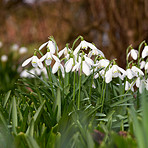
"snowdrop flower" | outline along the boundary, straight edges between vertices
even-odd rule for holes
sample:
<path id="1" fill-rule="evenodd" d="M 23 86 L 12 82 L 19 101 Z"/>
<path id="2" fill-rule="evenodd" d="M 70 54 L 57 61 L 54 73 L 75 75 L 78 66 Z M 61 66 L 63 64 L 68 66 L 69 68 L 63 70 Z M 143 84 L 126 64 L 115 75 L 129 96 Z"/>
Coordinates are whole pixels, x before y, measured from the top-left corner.
<path id="1" fill-rule="evenodd" d="M 104 57 L 105 57 L 102 51 L 98 50 L 93 44 L 88 42 L 84 40 L 82 41 L 81 42 L 76 48 L 73 53 L 75 55 L 80 51 L 78 50 L 83 49 L 87 50 L 87 48 L 88 48 L 92 49 L 92 53 L 90 54 L 100 55 Z"/>
<path id="2" fill-rule="evenodd" d="M 43 68 L 43 65 L 41 61 L 40 62 L 40 58 L 39 60 L 38 58 L 34 53 L 34 55 L 23 62 L 22 67 L 26 66 L 27 65 L 31 62 L 32 66 L 35 67 L 40 66 L 38 67 Z"/>
<path id="3" fill-rule="evenodd" d="M 141 61 L 143 62 L 140 62 L 140 69 L 143 69 L 145 66 L 145 61 Z"/>
<path id="4" fill-rule="evenodd" d="M 56 62 L 55 63 L 52 68 L 52 73 L 54 74 L 59 70 L 57 69 L 61 69 L 62 74 L 63 78 L 65 76 L 64 69 L 63 65 L 61 63 L 60 59 L 59 59 L 54 55 L 52 55 L 52 56 Z"/>
<path id="5" fill-rule="evenodd" d="M 135 66 L 132 66 L 131 70 L 137 75 L 141 75 L 144 76 L 144 74 L 140 69 Z"/>
<path id="6" fill-rule="evenodd" d="M 62 49 L 58 54 L 60 58 L 64 53 L 64 55 L 68 60 L 69 56 L 69 52 L 71 52 L 71 50 L 69 48 L 65 47 L 66 48 Z"/>
<path id="7" fill-rule="evenodd" d="M 106 83 L 110 83 L 112 81 L 112 77 L 113 78 L 119 77 L 122 81 L 126 75 L 126 71 L 118 66 L 117 65 L 113 65 L 106 73 L 105 75 L 105 79 Z M 121 74 L 122 72 L 122 76 Z"/>
<path id="8" fill-rule="evenodd" d="M 96 64 L 92 65 L 95 66 L 99 68 L 105 68 L 109 65 L 110 61 L 106 59 L 103 59 L 99 60 Z"/>
<path id="9" fill-rule="evenodd" d="M 45 60 L 46 65 L 50 65 L 52 61 L 52 53 L 48 51 L 47 52 L 43 57 L 40 58 L 41 62 L 43 62 Z M 46 60 L 45 59 L 46 59 Z"/>
<path id="10" fill-rule="evenodd" d="M 19 47 L 19 45 L 17 44 L 13 44 L 11 47 L 12 51 L 17 51 Z"/>
<path id="11" fill-rule="evenodd" d="M 30 75 L 26 69 L 24 70 L 20 73 L 20 77 L 23 78 L 23 77 L 26 78 L 28 77 L 29 79 L 31 77 L 31 73 Z M 32 76 L 33 76 L 33 75 L 32 74 Z"/>
<path id="12" fill-rule="evenodd" d="M 131 49 L 131 50 L 128 54 L 127 56 L 129 57 L 130 54 L 131 56 L 134 60 L 137 60 L 138 56 L 138 51 L 134 49 Z"/>
<path id="13" fill-rule="evenodd" d="M 136 76 L 136 77 L 139 76 L 135 73 L 129 68 L 126 70 L 128 79 L 131 79 Z"/>
<path id="14" fill-rule="evenodd" d="M 27 53 L 28 49 L 25 47 L 21 47 L 19 50 L 19 54 L 23 54 Z"/>
<path id="15" fill-rule="evenodd" d="M 54 42 L 50 40 L 47 42 L 42 44 L 39 48 L 39 50 L 40 50 L 46 46 L 47 44 L 47 50 L 48 48 L 53 55 L 56 51 L 56 46 Z M 58 46 L 57 49 L 58 51 Z"/>
<path id="16" fill-rule="evenodd" d="M 2 54 L 1 59 L 2 62 L 6 62 L 8 60 L 8 56 L 7 55 L 3 55 Z"/>
<path id="17" fill-rule="evenodd" d="M 144 58 L 148 56 L 148 46 L 145 46 L 142 52 L 142 58 Z"/>
<path id="18" fill-rule="evenodd" d="M 76 64 L 73 68 L 72 71 L 77 70 L 78 71 L 81 67 L 81 63 L 82 65 L 82 71 L 85 75 L 89 76 L 91 72 L 91 69 L 90 71 L 92 64 L 93 66 L 93 60 L 89 58 L 85 55 L 83 57 L 79 57 L 79 62 L 77 63 Z"/>

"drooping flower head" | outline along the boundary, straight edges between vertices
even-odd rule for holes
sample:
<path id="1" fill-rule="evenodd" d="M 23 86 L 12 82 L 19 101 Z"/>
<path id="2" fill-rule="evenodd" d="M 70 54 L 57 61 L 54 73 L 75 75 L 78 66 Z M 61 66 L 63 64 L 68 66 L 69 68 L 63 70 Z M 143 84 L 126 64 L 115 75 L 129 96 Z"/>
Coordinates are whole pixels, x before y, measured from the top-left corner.
<path id="1" fill-rule="evenodd" d="M 30 63 L 31 61 L 32 66 L 35 67 L 40 66 L 38 67 L 43 68 L 43 65 L 41 61 L 36 55 L 36 51 L 35 51 L 33 56 L 29 58 L 23 62 L 22 67 L 24 67 Z"/>
<path id="2" fill-rule="evenodd" d="M 113 78 L 119 77 L 122 81 L 126 75 L 126 71 L 117 65 L 114 65 L 106 72 L 105 77 L 105 81 L 106 83 L 110 83 L 112 81 L 112 77 Z"/>
<path id="3" fill-rule="evenodd" d="M 131 56 L 134 60 L 137 60 L 138 56 L 138 51 L 134 49 L 131 49 L 131 50 L 128 54 L 127 56 L 129 57 L 130 54 Z"/>
<path id="4" fill-rule="evenodd" d="M 88 42 L 84 40 L 82 40 L 78 46 L 76 48 L 73 53 L 75 55 L 81 50 L 79 49 L 83 49 L 87 50 L 89 47 L 91 49 L 90 54 L 89 52 L 90 56 L 88 57 L 91 57 L 91 55 L 100 55 L 100 56 L 105 57 L 102 51 L 101 51 L 94 46 L 96 45 L 92 45 L 94 44 Z"/>
<path id="5" fill-rule="evenodd" d="M 142 58 L 144 58 L 148 56 L 148 46 L 145 46 L 142 52 Z"/>

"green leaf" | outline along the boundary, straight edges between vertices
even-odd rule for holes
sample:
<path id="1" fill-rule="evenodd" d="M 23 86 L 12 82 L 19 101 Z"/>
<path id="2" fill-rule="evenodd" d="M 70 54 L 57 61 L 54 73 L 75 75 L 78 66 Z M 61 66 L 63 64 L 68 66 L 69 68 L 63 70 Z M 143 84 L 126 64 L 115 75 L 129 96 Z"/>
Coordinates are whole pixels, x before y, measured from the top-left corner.
<path id="1" fill-rule="evenodd" d="M 13 97 L 13 101 L 12 104 L 13 102 L 12 113 L 12 129 L 15 134 L 17 134 L 16 128 L 18 125 L 17 113 L 16 100 L 14 95 Z"/>
<path id="2" fill-rule="evenodd" d="M 44 100 L 36 112 L 33 118 L 34 118 L 34 120 L 35 124 L 36 124 L 42 112 L 44 105 L 46 101 Z"/>
<path id="3" fill-rule="evenodd" d="M 32 137 L 33 137 L 34 131 L 34 118 L 32 118 L 29 126 L 26 132 L 26 135 L 28 135 Z"/>
<path id="4" fill-rule="evenodd" d="M 40 148 L 36 141 L 33 137 L 26 135 L 25 134 L 25 138 L 29 147 L 30 148 Z"/>
<path id="5" fill-rule="evenodd" d="M 134 98 L 132 97 L 128 97 L 128 98 L 120 100 L 110 105 L 110 107 L 114 107 L 119 105 L 132 99 Z"/>
<path id="6" fill-rule="evenodd" d="M 6 105 L 10 96 L 11 92 L 11 90 L 9 90 L 5 96 L 4 101 L 3 107 L 5 108 Z"/>

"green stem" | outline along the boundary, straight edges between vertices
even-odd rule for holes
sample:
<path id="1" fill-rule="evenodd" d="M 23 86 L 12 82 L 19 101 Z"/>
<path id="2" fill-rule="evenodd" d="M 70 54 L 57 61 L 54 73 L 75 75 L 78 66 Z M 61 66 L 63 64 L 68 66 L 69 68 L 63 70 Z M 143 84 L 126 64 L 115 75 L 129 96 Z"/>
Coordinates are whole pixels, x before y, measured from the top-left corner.
<path id="1" fill-rule="evenodd" d="M 141 49 L 142 45 L 146 42 L 145 41 L 141 42 L 141 44 L 139 45 L 138 52 L 138 69 L 140 66 L 140 59 L 141 61 L 140 54 Z"/>
<path id="2" fill-rule="evenodd" d="M 83 61 L 81 61 L 80 73 L 79 84 L 79 88 L 78 101 L 78 111 L 80 108 L 80 101 L 81 89 L 81 83 L 82 71 L 82 63 Z M 83 55 L 81 59 L 82 60 L 83 59 Z"/>
<path id="3" fill-rule="evenodd" d="M 102 101 L 101 109 L 101 113 L 102 113 L 104 104 L 105 94 L 106 87 L 106 83 L 105 82 L 105 86 L 103 90 L 103 97 L 101 101 Z"/>
<path id="4" fill-rule="evenodd" d="M 128 60 L 128 53 L 130 48 L 132 48 L 132 45 L 128 46 L 128 48 L 126 50 L 126 61 L 127 65 L 129 65 Z"/>
<path id="5" fill-rule="evenodd" d="M 76 75 L 75 77 L 75 72 L 74 70 L 74 74 L 73 87 L 73 104 L 75 101 L 75 85 L 76 77 L 75 79 Z"/>

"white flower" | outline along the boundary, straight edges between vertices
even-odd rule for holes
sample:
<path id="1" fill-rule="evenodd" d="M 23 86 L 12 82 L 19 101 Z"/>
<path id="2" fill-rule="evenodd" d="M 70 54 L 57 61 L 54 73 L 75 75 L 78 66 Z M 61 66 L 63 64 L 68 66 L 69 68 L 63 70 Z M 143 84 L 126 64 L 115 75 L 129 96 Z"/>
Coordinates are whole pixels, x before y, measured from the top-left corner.
<path id="1" fill-rule="evenodd" d="M 64 68 L 60 61 L 60 59 L 59 59 L 54 55 L 52 55 L 52 56 L 56 62 L 55 63 L 52 68 L 52 73 L 54 74 L 59 70 L 57 69 L 61 69 L 62 75 L 64 78 L 65 76 Z"/>
<path id="2" fill-rule="evenodd" d="M 23 67 L 27 65 L 31 62 L 32 66 L 35 67 L 40 66 L 38 67 L 43 68 L 43 65 L 41 61 L 39 60 L 41 59 L 37 59 L 39 58 L 35 55 L 29 58 L 23 62 L 22 67 Z"/>
<path id="3" fill-rule="evenodd" d="M 143 77 L 144 74 L 140 69 L 135 66 L 132 66 L 131 70 L 136 74 L 138 75 L 142 75 Z"/>
<path id="4" fill-rule="evenodd" d="M 96 64 L 92 65 L 95 66 L 99 68 L 105 68 L 109 65 L 110 61 L 106 59 L 103 59 L 99 60 Z"/>
<path id="5" fill-rule="evenodd" d="M 106 83 L 108 83 L 112 81 L 112 77 L 113 78 L 119 77 L 122 81 L 126 75 L 126 71 L 118 66 L 117 65 L 113 65 L 106 73 L 105 75 L 105 79 Z M 122 76 L 121 74 L 122 72 Z"/>
<path id="6" fill-rule="evenodd" d="M 47 49 L 49 49 L 52 54 L 54 54 L 56 50 L 56 46 L 54 42 L 50 40 L 47 42 L 42 44 L 39 48 L 39 50 L 40 50 L 46 46 L 47 44 Z M 58 46 L 57 49 L 58 51 Z"/>
<path id="7" fill-rule="evenodd" d="M 146 58 L 144 57 L 148 56 L 148 46 L 145 46 L 142 52 L 142 58 Z"/>
<path id="8" fill-rule="evenodd" d="M 28 49 L 25 47 L 21 47 L 19 50 L 19 54 L 23 54 L 27 53 Z"/>
<path id="9" fill-rule="evenodd" d="M 65 69 L 66 73 L 70 72 L 72 68 L 74 61 L 73 63 L 73 58 L 70 58 L 65 64 Z"/>
<path id="10" fill-rule="evenodd" d="M 26 77 L 30 78 L 31 77 L 31 73 L 30 75 L 26 69 L 24 70 L 20 73 L 20 77 L 23 78 L 23 77 L 28 78 Z M 33 76 L 33 75 L 32 74 L 32 76 Z"/>
<path id="11" fill-rule="evenodd" d="M 128 79 L 132 79 L 134 77 L 139 75 L 135 75 L 137 74 L 135 73 L 129 68 L 126 70 Z"/>
<path id="12" fill-rule="evenodd" d="M 138 56 L 138 51 L 134 49 L 132 49 L 128 54 L 128 58 L 130 54 L 131 56 L 134 60 L 137 60 Z"/>
<path id="13" fill-rule="evenodd" d="M 50 65 L 52 61 L 52 53 L 51 52 L 48 52 L 44 56 L 40 58 L 41 62 L 43 62 L 45 60 L 46 65 Z M 46 59 L 46 60 L 45 59 Z"/>
<path id="14" fill-rule="evenodd" d="M 11 47 L 12 51 L 17 51 L 19 47 L 19 45 L 17 44 L 13 44 Z"/>
<path id="15" fill-rule="evenodd" d="M 75 55 L 80 51 L 78 50 L 83 49 L 87 50 L 87 48 L 93 49 L 92 50 L 91 54 L 100 55 L 104 57 L 105 57 L 102 51 L 98 50 L 93 44 L 88 42 L 84 40 L 82 41 L 81 42 L 76 48 L 73 53 Z M 91 56 L 90 55 L 90 57 L 91 57 Z"/>
<path id="16" fill-rule="evenodd" d="M 58 54 L 60 58 L 64 53 L 64 55 L 68 60 L 69 56 L 69 53 L 67 53 L 72 51 L 68 48 L 66 47 L 63 49 L 58 53 Z"/>
<path id="17" fill-rule="evenodd" d="M 129 68 L 126 70 L 128 79 L 132 79 L 134 77 L 143 76 L 144 74 L 140 69 L 135 66 L 131 66 L 133 67 L 130 69 Z"/>
<path id="18" fill-rule="evenodd" d="M 3 55 L 2 54 L 1 59 L 2 62 L 6 62 L 8 60 L 8 56 L 7 55 Z"/>
<path id="19" fill-rule="evenodd" d="M 141 61 L 140 64 L 140 69 L 143 69 L 145 66 L 145 61 Z"/>
<path id="20" fill-rule="evenodd" d="M 80 55 L 79 58 L 79 62 L 77 63 L 76 64 L 73 68 L 72 71 L 77 70 L 78 71 L 81 67 L 81 61 L 82 63 L 82 71 L 85 75 L 89 76 L 91 72 L 91 69 L 90 71 L 92 64 L 93 66 L 93 60 L 87 57 L 86 56 L 85 54 L 82 61 Z"/>

